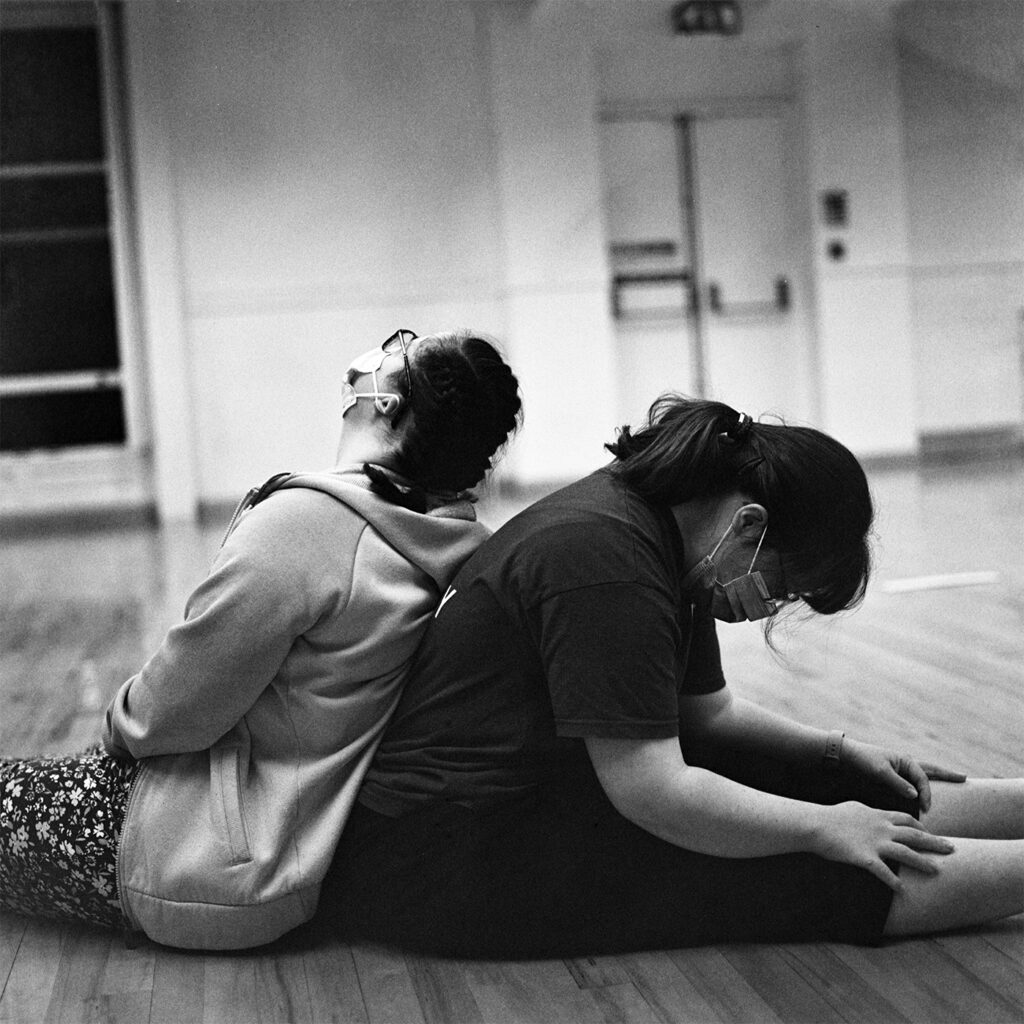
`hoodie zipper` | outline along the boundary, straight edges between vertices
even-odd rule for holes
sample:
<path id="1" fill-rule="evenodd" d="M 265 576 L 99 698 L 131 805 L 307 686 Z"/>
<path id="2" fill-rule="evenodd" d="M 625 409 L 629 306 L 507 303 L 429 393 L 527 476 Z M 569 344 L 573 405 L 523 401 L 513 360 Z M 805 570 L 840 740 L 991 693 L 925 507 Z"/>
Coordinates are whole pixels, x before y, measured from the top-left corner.
<path id="1" fill-rule="evenodd" d="M 127 922 L 127 926 L 125 930 L 125 943 L 127 948 L 135 948 L 134 936 L 141 933 L 137 923 L 133 920 L 126 896 L 126 889 L 123 877 L 123 859 L 122 852 L 129 814 L 139 779 L 144 769 L 143 762 L 137 762 L 137 769 L 133 775 L 125 802 L 119 837 L 115 853 L 115 875 L 122 912 Z"/>
<path id="2" fill-rule="evenodd" d="M 278 488 L 283 480 L 294 475 L 290 472 L 282 472 L 275 475 L 259 486 L 251 487 L 236 505 L 220 545 L 222 548 L 235 526 L 239 517 L 246 508 L 259 502 L 264 497 Z"/>
<path id="3" fill-rule="evenodd" d="M 238 502 L 231 517 L 227 528 L 219 546 L 223 547 L 235 526 L 238 519 L 245 508 L 260 491 L 261 487 L 251 487 L 242 498 Z"/>

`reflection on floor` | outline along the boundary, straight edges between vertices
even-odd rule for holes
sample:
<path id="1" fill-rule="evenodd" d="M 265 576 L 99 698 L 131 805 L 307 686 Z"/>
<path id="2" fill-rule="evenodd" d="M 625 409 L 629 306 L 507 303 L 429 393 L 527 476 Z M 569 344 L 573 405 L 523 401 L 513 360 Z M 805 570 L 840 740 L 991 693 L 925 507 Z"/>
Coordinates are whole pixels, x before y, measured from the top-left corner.
<path id="1" fill-rule="evenodd" d="M 0 911 L 0 1021 L 104 1019 L 114 1021 L 539 1021 L 1021 1021 L 1024 1017 L 1024 915 L 982 930 L 866 950 L 830 944 L 753 947 L 729 946 L 586 960 L 509 964 L 433 960 L 370 947 L 330 945 L 314 950 L 272 949 L 244 956 L 210 957 L 176 953 L 147 943 L 128 950 L 121 939 L 94 930 L 33 922 Z M 776 653 L 766 649 L 757 626 L 747 624 L 720 629 L 726 672 L 736 691 L 814 725 L 837 728 L 976 774 L 1024 775 L 1021 714 L 1024 691 L 1024 464 L 1004 461 L 942 468 L 892 470 L 871 474 L 877 502 L 877 575 L 864 606 L 854 614 L 818 620 L 795 615 L 775 631 Z M 0 754 L 18 756 L 79 750 L 95 740 L 103 707 L 116 686 L 137 668 L 181 614 L 186 595 L 202 577 L 219 544 L 223 523 L 207 527 L 143 528 L 21 535 L 1 549 Z M 885 582 L 985 572 L 980 585 L 886 591 Z M 490 496 L 481 501 L 481 518 L 494 527 L 520 507 L 523 500 Z"/>

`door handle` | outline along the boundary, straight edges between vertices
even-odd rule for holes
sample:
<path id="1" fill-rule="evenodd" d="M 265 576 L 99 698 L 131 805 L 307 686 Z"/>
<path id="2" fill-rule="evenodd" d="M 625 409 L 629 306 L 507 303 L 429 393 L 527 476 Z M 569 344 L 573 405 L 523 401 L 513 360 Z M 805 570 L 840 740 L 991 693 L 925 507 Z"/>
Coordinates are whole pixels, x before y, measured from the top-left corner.
<path id="1" fill-rule="evenodd" d="M 784 276 L 775 277 L 773 300 L 761 302 L 744 302 L 727 304 L 723 301 L 721 285 L 716 282 L 708 282 L 708 307 L 713 313 L 724 316 L 755 316 L 786 312 L 790 307 L 791 297 L 789 280 Z"/>
<path id="2" fill-rule="evenodd" d="M 694 297 L 692 293 L 690 272 L 686 270 L 664 271 L 617 273 L 612 277 L 611 299 L 612 311 L 614 319 L 622 319 L 628 316 L 623 309 L 621 293 L 623 289 L 634 285 L 679 283 L 684 290 L 684 303 L 681 312 L 688 313 L 692 311 Z"/>

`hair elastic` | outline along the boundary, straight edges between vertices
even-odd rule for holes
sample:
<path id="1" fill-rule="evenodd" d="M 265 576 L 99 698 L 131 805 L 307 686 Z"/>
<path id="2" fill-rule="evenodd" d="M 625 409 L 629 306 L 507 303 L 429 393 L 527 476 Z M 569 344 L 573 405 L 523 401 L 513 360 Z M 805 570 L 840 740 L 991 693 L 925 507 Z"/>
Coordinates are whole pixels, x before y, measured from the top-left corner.
<path id="1" fill-rule="evenodd" d="M 724 443 L 732 445 L 739 445 L 745 442 L 751 432 L 753 424 L 753 419 L 747 413 L 738 413 L 736 422 L 725 431 L 719 434 L 719 439 Z"/>

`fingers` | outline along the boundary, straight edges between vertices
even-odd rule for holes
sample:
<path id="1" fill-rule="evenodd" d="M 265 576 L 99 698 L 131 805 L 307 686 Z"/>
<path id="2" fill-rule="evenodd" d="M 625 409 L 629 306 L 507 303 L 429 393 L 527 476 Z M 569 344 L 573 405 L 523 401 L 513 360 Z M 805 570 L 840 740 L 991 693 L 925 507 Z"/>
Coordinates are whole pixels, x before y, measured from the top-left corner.
<path id="1" fill-rule="evenodd" d="M 928 776 L 922 767 L 912 758 L 900 756 L 898 763 L 898 773 L 901 778 L 906 780 L 904 791 L 908 797 L 918 796 L 922 811 L 927 811 L 931 803 L 931 790 Z"/>
<path id="2" fill-rule="evenodd" d="M 915 827 L 906 826 L 894 828 L 893 841 L 908 848 L 943 855 L 947 855 L 953 852 L 956 847 L 946 838 L 929 833 L 919 826 Z"/>
<path id="3" fill-rule="evenodd" d="M 937 875 L 940 871 L 940 866 L 934 855 L 944 856 L 953 852 L 955 848 L 951 842 L 943 837 L 933 835 L 925 830 L 917 820 L 905 815 L 896 815 L 895 819 L 909 819 L 909 821 L 894 820 L 892 840 L 883 853 L 886 858 L 928 875 Z M 897 892 L 902 886 L 892 884 L 891 880 L 873 866 L 868 869 Z M 885 868 L 888 874 L 898 878 L 891 869 Z"/>
<path id="4" fill-rule="evenodd" d="M 931 763 L 925 762 L 919 762 L 920 766 L 924 771 L 930 780 L 941 781 L 955 783 L 964 783 L 967 779 L 967 775 L 963 773 L 941 767 Z"/>
<path id="5" fill-rule="evenodd" d="M 902 891 L 903 887 L 898 875 L 891 869 L 881 859 L 872 859 L 864 862 L 863 867 L 894 891 L 898 893 Z"/>
<path id="6" fill-rule="evenodd" d="M 880 841 L 877 856 L 873 856 L 862 862 L 862 866 L 890 888 L 897 892 L 902 891 L 902 884 L 897 874 L 885 861 L 893 862 L 928 875 L 937 875 L 941 869 L 935 855 L 944 856 L 954 851 L 954 845 L 945 838 L 931 834 L 912 816 L 896 812 L 886 814 L 891 827 L 889 839 Z"/>
<path id="7" fill-rule="evenodd" d="M 896 862 L 925 874 L 934 876 L 938 874 L 940 870 L 939 864 L 929 856 L 912 849 L 907 846 L 897 842 L 884 854 L 888 859 Z"/>

